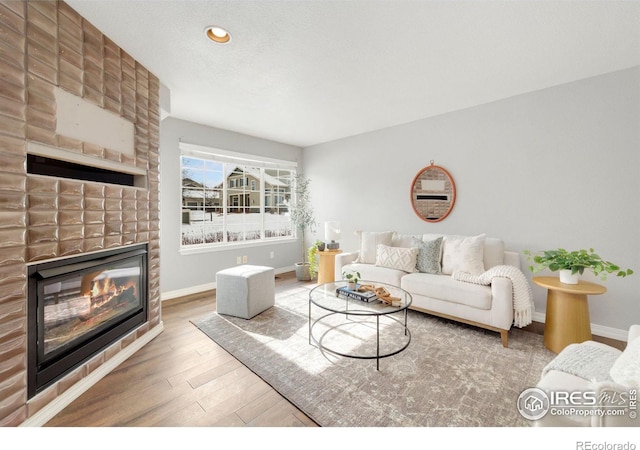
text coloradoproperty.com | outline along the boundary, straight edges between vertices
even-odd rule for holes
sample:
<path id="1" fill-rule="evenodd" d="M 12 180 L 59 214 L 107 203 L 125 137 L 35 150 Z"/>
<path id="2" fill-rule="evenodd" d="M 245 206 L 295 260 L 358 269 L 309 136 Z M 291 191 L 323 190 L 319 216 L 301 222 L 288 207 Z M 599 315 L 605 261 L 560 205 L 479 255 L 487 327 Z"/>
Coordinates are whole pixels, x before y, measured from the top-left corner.
<path id="1" fill-rule="evenodd" d="M 574 415 L 583 416 L 623 416 L 627 413 L 627 409 L 606 409 L 608 410 L 598 409 L 579 408 L 573 407 L 563 407 L 559 408 L 552 408 L 549 410 L 549 414 L 557 416 L 570 416 Z"/>

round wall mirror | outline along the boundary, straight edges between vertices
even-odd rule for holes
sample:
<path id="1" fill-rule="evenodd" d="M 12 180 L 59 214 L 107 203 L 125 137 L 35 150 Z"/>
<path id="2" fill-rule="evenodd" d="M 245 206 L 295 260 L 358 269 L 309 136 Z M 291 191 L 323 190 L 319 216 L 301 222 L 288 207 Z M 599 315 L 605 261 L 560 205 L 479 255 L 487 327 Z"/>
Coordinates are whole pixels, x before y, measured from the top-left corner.
<path id="1" fill-rule="evenodd" d="M 455 202 L 456 192 L 454 181 L 449 172 L 442 167 L 436 165 L 431 160 L 430 165 L 421 170 L 414 178 L 411 189 L 411 198 L 413 209 L 418 216 L 425 221 L 430 222 L 437 222 L 442 220 L 448 216 L 453 208 Z"/>

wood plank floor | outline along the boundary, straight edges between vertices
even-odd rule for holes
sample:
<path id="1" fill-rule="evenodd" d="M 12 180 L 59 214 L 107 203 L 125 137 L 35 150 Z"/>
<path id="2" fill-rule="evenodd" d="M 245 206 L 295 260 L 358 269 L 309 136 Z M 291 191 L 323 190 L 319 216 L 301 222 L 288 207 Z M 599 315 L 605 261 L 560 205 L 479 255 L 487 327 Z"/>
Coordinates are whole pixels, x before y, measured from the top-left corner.
<path id="1" fill-rule="evenodd" d="M 215 310 L 215 292 L 162 302 L 163 332 L 68 406 L 47 423 L 46 427 L 244 427 L 317 427 L 317 425 L 267 384 L 209 338 L 190 322 Z M 277 277 L 276 288 L 279 293 L 300 284 L 293 274 L 284 274 Z"/>

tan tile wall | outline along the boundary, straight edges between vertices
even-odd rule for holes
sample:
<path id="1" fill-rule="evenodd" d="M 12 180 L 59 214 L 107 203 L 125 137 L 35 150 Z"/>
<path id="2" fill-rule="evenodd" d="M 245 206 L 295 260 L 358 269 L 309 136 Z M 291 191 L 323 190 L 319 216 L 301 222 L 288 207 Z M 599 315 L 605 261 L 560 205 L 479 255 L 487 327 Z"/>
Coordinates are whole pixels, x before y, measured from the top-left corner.
<path id="1" fill-rule="evenodd" d="M 159 144 L 159 80 L 62 1 L 0 1 L 0 426 L 17 426 L 132 342 L 160 323 L 158 150 Z M 121 340 L 37 396 L 27 402 L 27 337 L 26 272 L 28 263 L 145 242 L 149 243 L 149 321 L 131 337 Z M 148 170 L 148 190 L 26 174 L 27 139 L 34 141 Z M 56 134 L 56 110 L 54 92 L 56 86 L 123 117 L 135 124 L 135 158 L 96 145 Z"/>

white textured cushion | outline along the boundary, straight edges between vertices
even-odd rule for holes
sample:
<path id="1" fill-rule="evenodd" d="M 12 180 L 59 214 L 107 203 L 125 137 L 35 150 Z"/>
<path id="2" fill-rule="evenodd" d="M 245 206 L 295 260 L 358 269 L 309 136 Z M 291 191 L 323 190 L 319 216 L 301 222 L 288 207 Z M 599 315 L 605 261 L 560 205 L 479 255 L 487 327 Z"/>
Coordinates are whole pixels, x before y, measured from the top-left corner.
<path id="1" fill-rule="evenodd" d="M 485 271 L 495 266 L 504 264 L 504 256 L 505 248 L 504 243 L 501 239 L 486 237 L 484 243 L 484 253 L 483 258 Z"/>
<path id="2" fill-rule="evenodd" d="M 505 264 L 505 246 L 503 240 L 496 238 L 486 237 L 484 243 L 483 257 L 484 269 L 487 270 L 495 266 Z M 462 238 L 466 236 L 433 234 L 424 234 L 422 237 L 423 241 L 429 241 L 439 237 Z"/>
<path id="3" fill-rule="evenodd" d="M 378 244 L 375 265 L 381 267 L 385 267 L 412 273 L 416 271 L 416 261 L 418 252 L 418 248 L 410 248 L 394 247 Z"/>
<path id="4" fill-rule="evenodd" d="M 453 272 L 460 271 L 477 275 L 481 274 L 485 271 L 483 259 L 484 252 L 485 234 L 469 237 L 458 237 L 444 236 L 443 242 L 442 273 L 451 275 Z"/>
<path id="5" fill-rule="evenodd" d="M 640 387 L 640 338 L 637 338 L 627 344 L 626 348 L 612 366 L 610 370 L 610 376 L 614 382 L 624 386 L 633 386 Z"/>
<path id="6" fill-rule="evenodd" d="M 402 247 L 407 248 L 415 246 L 412 243 L 413 239 L 421 239 L 421 235 L 400 234 L 394 233 L 393 236 L 391 246 L 396 247 Z"/>
<path id="7" fill-rule="evenodd" d="M 377 246 L 381 244 L 390 246 L 392 242 L 392 238 L 394 233 L 393 231 L 383 232 L 374 232 L 356 231 L 356 235 L 358 235 L 360 239 L 360 249 L 358 258 L 356 262 L 363 263 L 375 264 L 376 260 Z"/>

